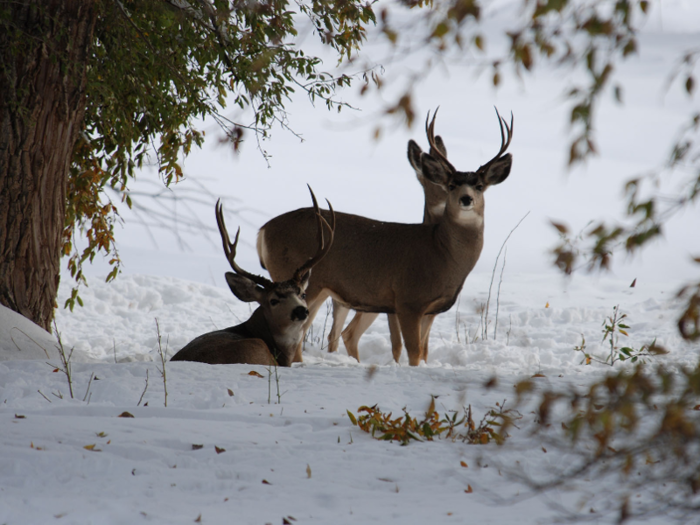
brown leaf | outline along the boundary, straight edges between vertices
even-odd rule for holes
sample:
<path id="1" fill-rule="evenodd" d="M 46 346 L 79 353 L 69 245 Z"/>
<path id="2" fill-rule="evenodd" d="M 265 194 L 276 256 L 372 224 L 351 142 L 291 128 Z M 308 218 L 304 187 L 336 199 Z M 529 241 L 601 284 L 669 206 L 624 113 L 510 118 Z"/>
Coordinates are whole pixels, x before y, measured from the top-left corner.
<path id="1" fill-rule="evenodd" d="M 460 465 L 465 468 L 468 468 L 468 464 L 464 461 L 460 461 Z"/>
<path id="2" fill-rule="evenodd" d="M 550 304 L 549 306 L 549 302 L 546 302 L 545 308 L 549 308 Z"/>
<path id="3" fill-rule="evenodd" d="M 262 483 L 267 485 L 271 485 L 271 483 L 264 479 L 263 478 Z"/>
<path id="4" fill-rule="evenodd" d="M 306 468 L 307 478 L 311 478 L 312 476 L 312 472 L 309 464 L 308 463 Z"/>
<path id="5" fill-rule="evenodd" d="M 488 389 L 496 387 L 498 385 L 498 381 L 496 376 L 492 376 L 484 385 L 484 388 Z"/>
<path id="6" fill-rule="evenodd" d="M 118 416 L 116 417 L 125 418 L 134 418 L 134 415 L 126 411 L 124 411 Z"/>
<path id="7" fill-rule="evenodd" d="M 547 451 L 545 447 L 542 447 L 542 451 L 545 453 L 547 453 Z"/>
<path id="8" fill-rule="evenodd" d="M 234 392 L 229 388 L 230 389 L 227 389 L 228 394 L 231 398 L 232 397 L 234 396 Z"/>
<path id="9" fill-rule="evenodd" d="M 534 386 L 532 382 L 528 380 L 524 380 L 526 381 L 521 381 L 515 385 L 516 395 L 520 396 L 525 393 L 530 391 L 533 390 Z"/>
<path id="10" fill-rule="evenodd" d="M 192 450 L 199 450 L 203 448 L 205 446 L 202 444 L 192 444 Z"/>
<path id="11" fill-rule="evenodd" d="M 567 234 L 568 232 L 568 227 L 563 224 L 555 222 L 550 220 L 551 225 L 557 229 L 561 234 Z"/>
<path id="12" fill-rule="evenodd" d="M 468 488 L 463 492 L 467 493 L 472 493 L 473 491 L 472 487 L 468 483 Z"/>
<path id="13" fill-rule="evenodd" d="M 217 454 L 222 454 L 220 453 L 226 452 L 226 449 L 216 446 L 215 445 L 215 450 Z"/>
<path id="14" fill-rule="evenodd" d="M 631 282 L 630 288 L 634 288 L 636 286 L 636 282 L 637 280 L 635 277 L 632 283 Z"/>
<path id="15" fill-rule="evenodd" d="M 256 371 L 251 371 L 247 374 L 250 376 L 258 377 L 261 378 L 265 377 Z"/>
<path id="16" fill-rule="evenodd" d="M 544 374 L 540 373 L 537 373 L 533 375 L 532 378 L 540 378 L 547 377 Z"/>
<path id="17" fill-rule="evenodd" d="M 26 417 L 27 416 L 23 415 L 16 414 L 14 415 L 15 419 L 26 419 Z"/>
<path id="18" fill-rule="evenodd" d="M 371 365 L 367 370 L 365 375 L 365 379 L 369 381 L 373 378 L 373 377 L 377 372 L 379 370 L 377 365 Z"/>
<path id="19" fill-rule="evenodd" d="M 202 521 L 202 519 L 201 512 L 196 519 L 193 521 L 196 523 L 201 523 Z"/>

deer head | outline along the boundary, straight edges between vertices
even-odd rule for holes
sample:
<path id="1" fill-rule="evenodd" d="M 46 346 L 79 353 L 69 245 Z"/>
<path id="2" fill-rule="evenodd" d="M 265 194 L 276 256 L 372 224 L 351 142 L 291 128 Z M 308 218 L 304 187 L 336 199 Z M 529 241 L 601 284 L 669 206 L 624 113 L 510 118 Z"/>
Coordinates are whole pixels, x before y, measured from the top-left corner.
<path id="1" fill-rule="evenodd" d="M 425 153 L 413 140 L 409 141 L 408 150 L 409 161 L 415 170 L 419 180 L 426 190 L 426 203 L 429 194 L 436 204 L 436 212 L 440 197 L 444 199 L 446 211 L 457 224 L 473 224 L 478 227 L 483 223 L 484 203 L 483 195 L 488 187 L 501 183 L 508 177 L 512 164 L 512 155 L 506 152 L 512 139 L 513 129 L 513 116 L 509 125 L 496 108 L 501 134 L 501 146 L 498 153 L 488 162 L 480 167 L 474 172 L 460 172 L 448 160 L 445 146 L 441 138 L 434 135 L 435 121 L 438 109 L 430 120 L 430 112 L 426 119 L 426 133 L 430 147 L 429 153 Z"/>

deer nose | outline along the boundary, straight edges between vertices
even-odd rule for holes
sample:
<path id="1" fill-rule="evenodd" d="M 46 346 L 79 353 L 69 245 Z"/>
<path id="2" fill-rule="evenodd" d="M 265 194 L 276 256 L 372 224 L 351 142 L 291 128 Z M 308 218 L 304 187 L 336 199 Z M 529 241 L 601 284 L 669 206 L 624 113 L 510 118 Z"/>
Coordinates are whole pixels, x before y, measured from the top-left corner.
<path id="1" fill-rule="evenodd" d="M 473 203 L 473 199 L 472 197 L 468 195 L 465 195 L 460 198 L 460 202 L 462 206 L 469 206 Z"/>
<path id="2" fill-rule="evenodd" d="M 298 320 L 301 321 L 305 320 L 308 316 L 309 312 L 307 308 L 302 306 L 297 306 L 292 312 L 291 317 L 292 321 Z"/>

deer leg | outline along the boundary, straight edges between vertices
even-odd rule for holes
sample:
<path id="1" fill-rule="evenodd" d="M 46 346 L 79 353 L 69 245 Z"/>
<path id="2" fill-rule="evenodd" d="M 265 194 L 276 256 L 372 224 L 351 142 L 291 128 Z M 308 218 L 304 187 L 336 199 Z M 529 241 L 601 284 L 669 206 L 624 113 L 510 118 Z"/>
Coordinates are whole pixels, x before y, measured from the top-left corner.
<path id="1" fill-rule="evenodd" d="M 343 339 L 348 355 L 355 358 L 359 363 L 359 351 L 358 347 L 359 341 L 362 335 L 373 322 L 379 314 L 362 312 L 356 312 L 354 317 L 346 329 L 342 333 Z"/>
<path id="2" fill-rule="evenodd" d="M 309 315 L 303 327 L 303 336 L 296 350 L 293 362 L 303 362 L 302 355 L 303 344 L 308 330 L 312 324 L 315 317 L 318 311 L 329 295 L 329 291 L 323 290 L 314 296 L 310 296 L 308 288 L 307 291 L 307 307 L 309 311 Z"/>
<path id="3" fill-rule="evenodd" d="M 421 323 L 423 316 L 421 313 L 410 311 L 399 311 L 397 314 L 407 353 L 410 366 L 417 366 L 421 358 Z"/>
<path id="4" fill-rule="evenodd" d="M 402 349 L 401 328 L 396 314 L 387 314 L 388 321 L 390 333 L 390 338 L 392 346 L 392 353 L 394 360 L 398 364 Z"/>
<path id="5" fill-rule="evenodd" d="M 427 363 L 428 353 L 428 349 L 429 337 L 432 325 L 436 316 L 434 315 L 425 315 L 421 321 L 421 359 Z"/>
<path id="6" fill-rule="evenodd" d="M 338 344 L 344 323 L 349 313 L 350 309 L 333 300 L 333 322 L 328 338 L 328 353 L 336 352 L 338 348 Z"/>

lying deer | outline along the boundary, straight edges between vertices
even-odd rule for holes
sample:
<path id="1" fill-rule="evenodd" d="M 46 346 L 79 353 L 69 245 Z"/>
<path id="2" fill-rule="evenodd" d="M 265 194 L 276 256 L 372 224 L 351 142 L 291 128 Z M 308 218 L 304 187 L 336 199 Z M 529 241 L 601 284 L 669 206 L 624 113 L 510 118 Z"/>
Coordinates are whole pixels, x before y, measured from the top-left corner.
<path id="1" fill-rule="evenodd" d="M 305 325 L 306 330 L 327 297 L 331 297 L 343 306 L 363 312 L 396 314 L 411 366 L 427 360 L 429 331 L 435 316 L 447 310 L 454 304 L 466 278 L 478 260 L 483 246 L 484 216 L 484 193 L 490 186 L 502 183 L 509 176 L 513 157 L 506 151 L 512 139 L 513 119 L 510 125 L 498 114 L 502 145 L 496 156 L 473 172 L 458 172 L 438 147 L 434 134 L 435 115 L 426 129 L 432 152 L 424 153 L 416 143 L 409 143 L 409 154 L 427 180 L 440 186 L 447 194 L 444 215 L 434 224 L 404 224 L 383 222 L 345 213 L 336 213 L 335 243 L 324 259 L 315 267 L 306 291 L 310 313 Z M 313 242 L 307 231 L 314 220 L 314 211 L 307 208 L 286 213 L 271 220 L 261 228 L 258 237 L 258 253 L 262 264 L 276 280 L 288 278 L 303 259 Z M 294 360 L 301 361 L 301 345 L 298 345 Z"/>
<path id="2" fill-rule="evenodd" d="M 377 317 L 379 313 L 356 312 L 352 320 L 344 330 L 341 330 L 350 310 L 333 299 L 333 321 L 331 330 L 328 337 L 328 353 L 337 351 L 340 336 L 342 336 L 348 355 L 355 358 L 359 363 L 359 352 L 358 345 L 361 337 Z M 436 224 L 443 215 L 447 199 L 447 194 L 443 187 L 428 180 L 421 171 L 420 158 L 421 149 L 416 147 L 416 143 L 411 140 L 408 144 L 408 155 L 409 161 L 414 169 L 416 176 L 424 191 L 424 209 L 423 224 Z M 393 314 L 387 314 L 394 361 L 398 363 L 402 349 L 401 334 L 397 316 Z M 442 156 L 447 157 L 447 151 L 442 139 L 438 134 L 434 141 L 437 148 Z M 429 154 L 436 156 L 433 145 Z M 426 121 L 426 131 L 429 125 Z"/>
<path id="3" fill-rule="evenodd" d="M 224 277 L 235 296 L 245 302 L 257 302 L 259 306 L 247 321 L 239 325 L 207 333 L 194 339 L 172 357 L 171 361 L 195 361 L 213 364 L 231 364 L 236 363 L 290 366 L 304 335 L 304 323 L 310 314 L 305 299 L 305 294 L 312 268 L 325 257 L 333 243 L 334 231 L 334 212 L 329 202 L 329 222 L 321 215 L 315 196 L 311 190 L 317 233 L 317 248 L 314 256 L 301 262 L 288 279 L 282 282 L 274 282 L 262 277 L 246 272 L 235 261 L 236 249 L 240 232 L 240 227 L 232 244 L 226 229 L 220 200 L 216 206 L 216 217 L 226 257 L 235 273 L 227 272 Z M 329 229 L 329 238 L 324 242 L 323 228 Z"/>

